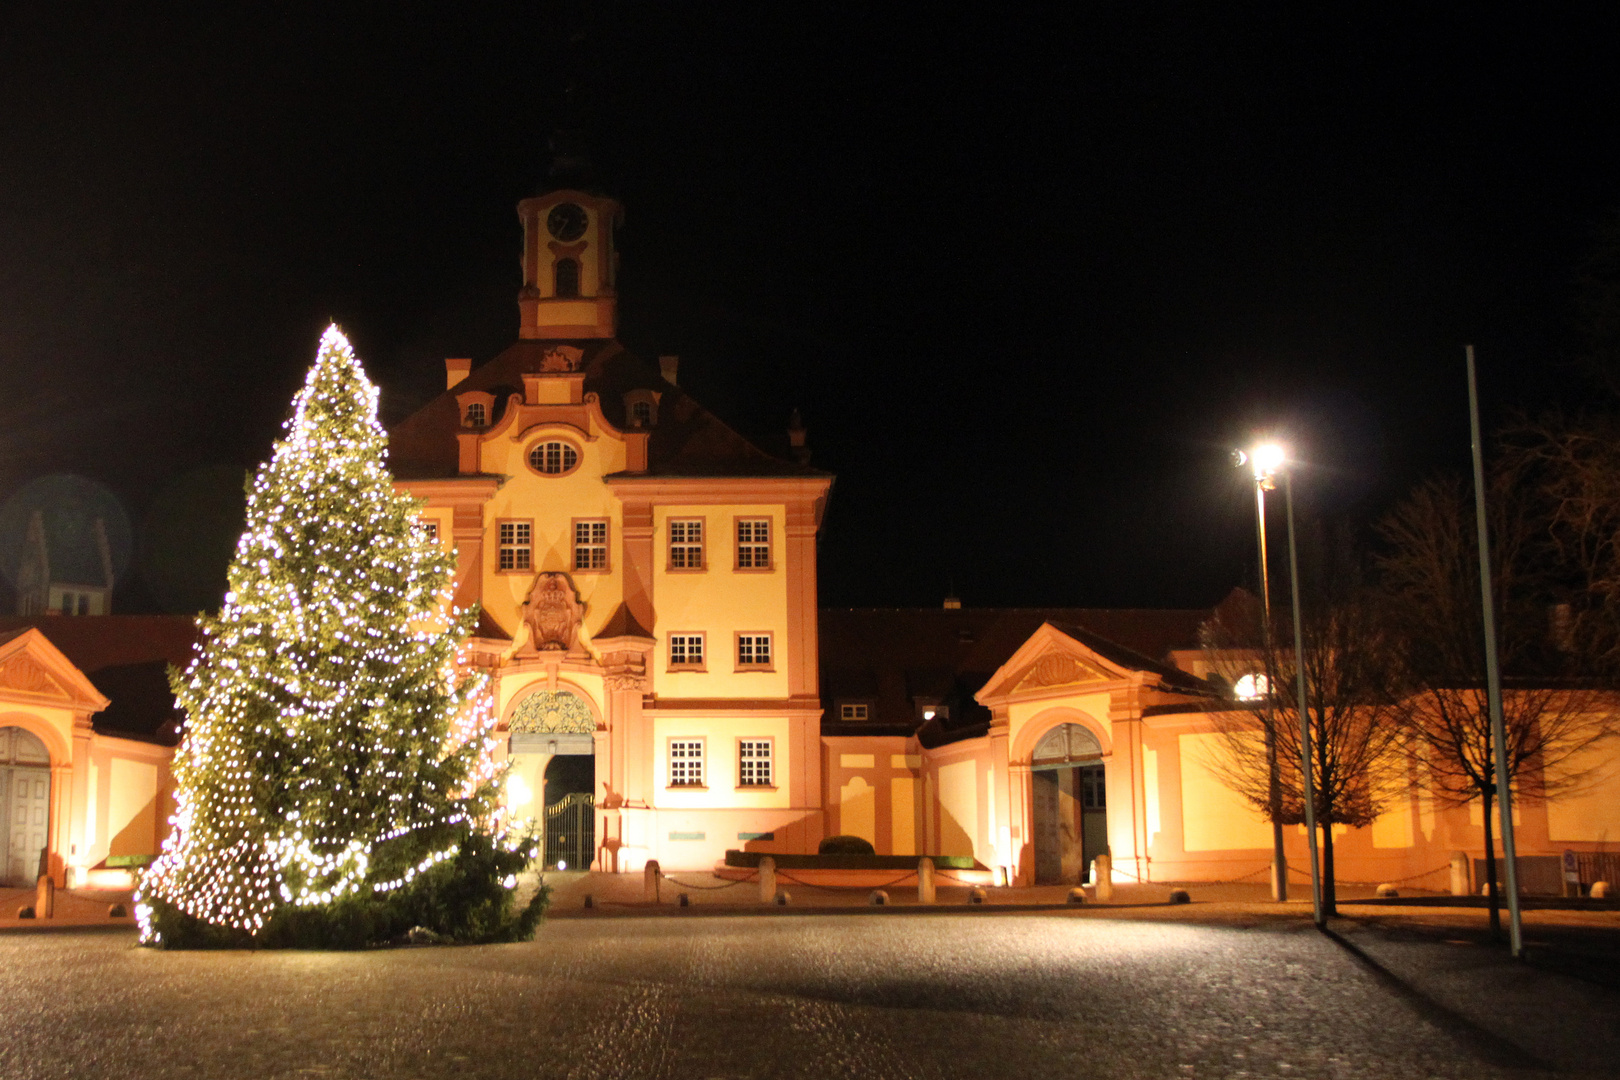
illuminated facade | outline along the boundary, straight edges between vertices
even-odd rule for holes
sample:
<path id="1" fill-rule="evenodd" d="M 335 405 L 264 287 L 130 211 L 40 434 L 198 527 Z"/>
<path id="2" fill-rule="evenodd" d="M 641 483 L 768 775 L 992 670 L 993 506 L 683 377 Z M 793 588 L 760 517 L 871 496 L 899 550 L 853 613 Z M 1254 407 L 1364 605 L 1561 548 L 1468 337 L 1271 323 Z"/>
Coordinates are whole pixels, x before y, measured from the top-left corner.
<path id="1" fill-rule="evenodd" d="M 524 238 L 519 340 L 486 364 L 449 360 L 445 393 L 392 430 L 390 463 L 402 486 L 425 500 L 424 518 L 458 555 L 455 601 L 484 611 L 472 648 L 495 679 L 496 702 L 511 763 L 507 794 L 514 815 L 537 818 L 567 795 L 590 795 L 591 843 L 571 856 L 604 869 L 637 869 L 652 857 L 666 867 L 708 868 L 729 848 L 764 842 L 786 851 L 814 850 L 822 836 L 815 540 L 832 478 L 801 462 L 763 453 L 682 391 L 673 356 L 649 366 L 615 341 L 616 202 L 584 191 L 560 190 L 519 203 Z"/>

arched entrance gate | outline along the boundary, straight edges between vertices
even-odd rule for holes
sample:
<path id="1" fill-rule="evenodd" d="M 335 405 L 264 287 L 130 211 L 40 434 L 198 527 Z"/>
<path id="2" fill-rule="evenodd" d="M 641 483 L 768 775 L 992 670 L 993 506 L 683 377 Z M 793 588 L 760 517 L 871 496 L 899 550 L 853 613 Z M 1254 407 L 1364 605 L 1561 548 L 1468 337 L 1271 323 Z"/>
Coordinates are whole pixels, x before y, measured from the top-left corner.
<path id="1" fill-rule="evenodd" d="M 532 755 L 541 756 L 542 805 L 535 817 L 544 834 L 543 863 L 546 869 L 588 869 L 595 856 L 595 717 L 586 701 L 568 691 L 536 691 L 520 701 L 509 718 L 509 751 L 514 759 Z"/>
<path id="2" fill-rule="evenodd" d="M 18 727 L 0 727 L 0 836 L 5 837 L 4 862 L 0 864 L 0 886 L 32 886 L 37 878 L 41 852 L 47 847 L 49 837 L 50 791 L 50 758 L 45 744 L 34 735 Z"/>
<path id="3" fill-rule="evenodd" d="M 1091 860 L 1107 849 L 1106 800 L 1101 746 L 1094 734 L 1080 724 L 1066 723 L 1054 728 L 1039 741 L 1032 756 L 1032 816 L 1037 884 L 1084 883 L 1090 880 Z"/>

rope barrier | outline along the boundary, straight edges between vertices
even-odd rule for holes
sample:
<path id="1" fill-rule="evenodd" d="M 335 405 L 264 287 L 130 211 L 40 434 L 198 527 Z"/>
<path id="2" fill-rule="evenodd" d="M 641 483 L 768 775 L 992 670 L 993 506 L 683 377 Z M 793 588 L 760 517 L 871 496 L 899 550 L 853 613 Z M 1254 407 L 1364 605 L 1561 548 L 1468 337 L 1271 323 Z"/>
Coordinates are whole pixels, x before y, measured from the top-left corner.
<path id="1" fill-rule="evenodd" d="M 780 869 L 777 873 L 778 878 L 785 879 L 795 884 L 808 888 L 834 892 L 867 891 L 874 889 L 887 889 L 917 876 L 915 870 L 889 882 L 873 886 L 862 885 L 858 886 L 841 886 L 817 884 L 808 882 L 795 878 Z"/>
<path id="2" fill-rule="evenodd" d="M 741 885 L 757 879 L 758 875 L 756 870 L 747 877 L 717 885 L 697 885 L 685 883 L 660 873 L 661 879 L 683 888 L 705 891 L 717 891 Z"/>

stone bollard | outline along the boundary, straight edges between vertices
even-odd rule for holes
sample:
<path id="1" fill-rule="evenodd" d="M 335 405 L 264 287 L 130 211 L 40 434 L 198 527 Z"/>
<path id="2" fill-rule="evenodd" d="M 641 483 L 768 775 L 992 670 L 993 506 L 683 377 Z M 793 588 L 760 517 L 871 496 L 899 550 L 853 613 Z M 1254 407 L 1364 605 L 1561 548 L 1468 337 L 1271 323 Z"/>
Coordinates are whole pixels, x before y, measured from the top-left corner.
<path id="1" fill-rule="evenodd" d="M 661 869 L 657 859 L 649 859 L 646 863 L 644 869 L 644 901 L 654 903 L 660 902 L 660 889 Z"/>
<path id="2" fill-rule="evenodd" d="M 1067 902 L 1072 905 L 1084 904 L 1087 899 L 1083 888 L 1079 887 L 1075 887 L 1070 890 L 1067 897 Z"/>
<path id="3" fill-rule="evenodd" d="M 126 907 L 121 903 L 114 903 L 109 907 L 108 914 L 108 918 L 128 918 L 128 913 Z"/>
<path id="4" fill-rule="evenodd" d="M 984 904 L 987 895 L 984 888 L 975 885 L 970 891 L 969 898 L 971 904 Z"/>
<path id="5" fill-rule="evenodd" d="M 779 906 L 788 906 L 791 902 L 791 893 L 786 890 L 782 890 L 775 894 L 774 902 Z"/>
<path id="6" fill-rule="evenodd" d="M 869 896 L 869 905 L 874 906 L 886 906 L 889 902 L 889 896 L 887 892 L 883 890 L 872 890 Z"/>
<path id="7" fill-rule="evenodd" d="M 590 909 L 594 907 L 594 900 L 592 894 L 584 894 L 582 906 L 586 909 Z"/>
<path id="8" fill-rule="evenodd" d="M 1377 886 L 1375 890 L 1375 896 L 1380 897 L 1395 898 L 1399 896 L 1399 890 L 1392 884 L 1385 883 Z"/>
<path id="9" fill-rule="evenodd" d="M 920 904 L 935 904 L 936 898 L 935 865 L 932 859 L 928 857 L 919 858 L 917 873 L 917 899 Z"/>
<path id="10" fill-rule="evenodd" d="M 1274 857 L 1270 864 L 1270 876 L 1271 896 L 1273 901 L 1280 902 L 1286 901 L 1288 896 L 1287 885 L 1287 878 L 1288 866 L 1286 858 L 1278 859 Z"/>
<path id="11" fill-rule="evenodd" d="M 1450 858 L 1450 880 L 1449 889 L 1452 896 L 1466 896 L 1470 894 L 1470 872 L 1469 859 L 1466 852 L 1454 851 Z"/>
<path id="12" fill-rule="evenodd" d="M 682 892 L 678 894 L 678 906 L 684 908 L 690 906 L 690 899 L 687 893 Z"/>
<path id="13" fill-rule="evenodd" d="M 758 893 L 761 903 L 772 903 L 777 893 L 776 863 L 773 857 L 768 855 L 761 858 L 758 865 Z"/>
<path id="14" fill-rule="evenodd" d="M 1604 899 L 1610 897 L 1612 890 L 1610 883 L 1606 881 L 1596 881 L 1591 887 L 1589 894 L 1590 897 L 1596 899 Z"/>
<path id="15" fill-rule="evenodd" d="M 1005 868 L 1000 866 L 992 867 L 993 883 L 996 888 L 1005 887 L 1009 884 Z"/>
<path id="16" fill-rule="evenodd" d="M 36 896 L 35 911 L 38 918 L 49 919 L 54 917 L 54 881 L 48 874 L 39 876 L 36 886 Z"/>
<path id="17" fill-rule="evenodd" d="M 1111 878 L 1111 855 L 1105 852 L 1095 857 L 1093 861 L 1093 876 L 1096 892 L 1096 899 L 1100 902 L 1111 902 L 1113 895 L 1113 886 Z"/>
<path id="18" fill-rule="evenodd" d="M 1168 900 L 1169 904 L 1185 904 L 1190 903 L 1190 895 L 1186 890 L 1177 888 L 1171 891 Z"/>

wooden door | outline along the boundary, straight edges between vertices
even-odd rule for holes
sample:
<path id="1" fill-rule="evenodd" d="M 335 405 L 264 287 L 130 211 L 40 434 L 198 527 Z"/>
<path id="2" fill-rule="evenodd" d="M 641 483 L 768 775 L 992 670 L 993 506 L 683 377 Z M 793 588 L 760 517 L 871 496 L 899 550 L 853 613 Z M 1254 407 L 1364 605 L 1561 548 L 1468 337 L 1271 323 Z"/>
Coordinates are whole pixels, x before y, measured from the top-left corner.
<path id="1" fill-rule="evenodd" d="M 3 875 L 7 884 L 15 886 L 32 885 L 37 877 L 40 853 L 48 843 L 49 796 L 50 775 L 48 769 L 10 767 L 0 769 L 5 778 L 0 783 L 4 790 L 5 808 L 6 858 Z"/>

